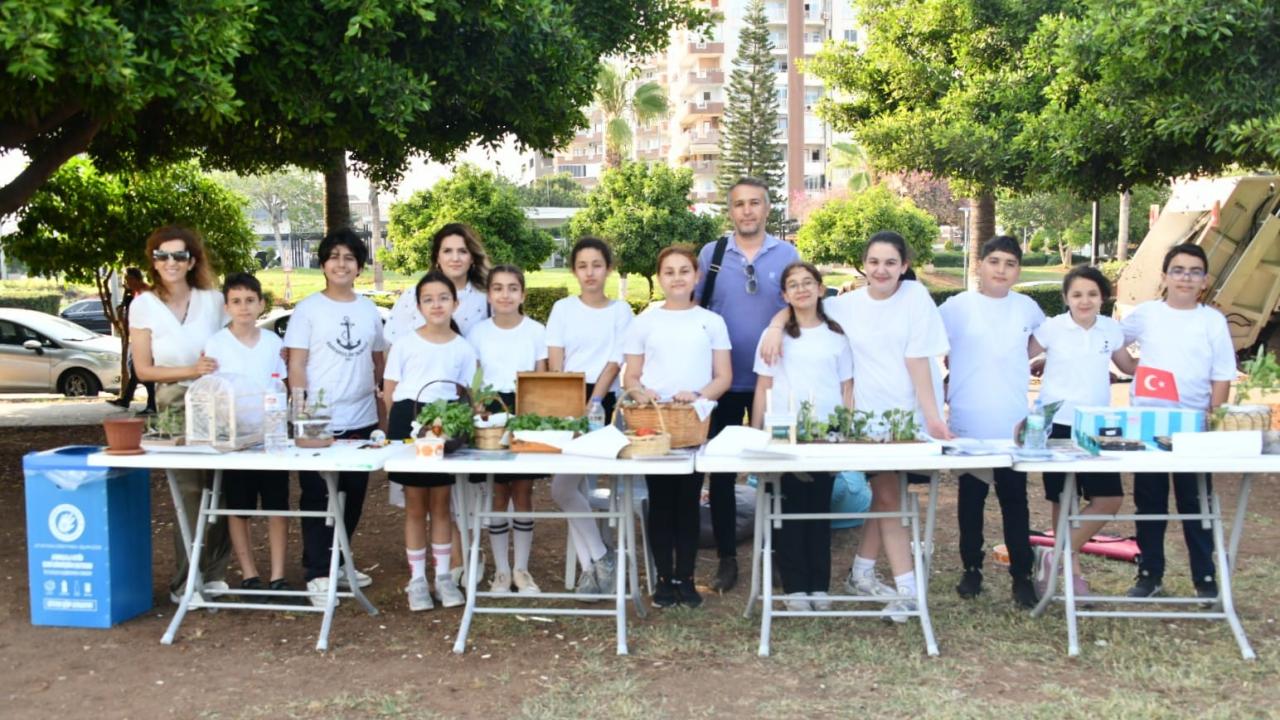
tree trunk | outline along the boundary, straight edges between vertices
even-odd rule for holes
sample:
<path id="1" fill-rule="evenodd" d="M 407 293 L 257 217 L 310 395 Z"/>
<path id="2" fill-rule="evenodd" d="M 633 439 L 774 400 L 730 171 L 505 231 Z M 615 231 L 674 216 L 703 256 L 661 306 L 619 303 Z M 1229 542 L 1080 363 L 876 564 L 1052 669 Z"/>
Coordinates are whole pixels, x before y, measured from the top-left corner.
<path id="1" fill-rule="evenodd" d="M 381 233 L 381 225 L 379 195 L 375 184 L 369 183 L 369 199 L 371 222 L 370 255 L 372 262 L 375 290 L 383 291 L 383 269 L 377 253 L 382 246 Z"/>
<path id="2" fill-rule="evenodd" d="M 968 269 L 966 287 L 977 289 L 977 269 L 979 262 L 979 252 L 983 244 L 994 236 L 995 228 L 995 201 L 994 192 L 985 189 L 970 201 L 969 226 Z"/>
<path id="3" fill-rule="evenodd" d="M 619 271 L 618 298 L 619 299 L 626 301 L 628 290 L 627 275 Z"/>
<path id="4" fill-rule="evenodd" d="M 109 322 L 119 335 L 121 343 L 120 364 L 120 372 L 121 384 L 119 389 L 121 398 L 129 380 L 128 353 L 129 336 L 126 317 L 112 303 L 110 284 L 114 271 L 106 268 L 105 272 L 99 272 L 96 277 L 96 288 L 106 316 Z"/>
<path id="5" fill-rule="evenodd" d="M 1131 205 L 1131 192 L 1127 190 L 1120 194 L 1119 201 L 1118 231 L 1116 256 L 1119 261 L 1127 260 L 1129 240 Z"/>
<path id="6" fill-rule="evenodd" d="M 325 193 L 325 233 L 328 234 L 340 229 L 351 229 L 351 221 L 345 157 L 345 151 L 339 151 L 331 157 L 324 171 Z"/>

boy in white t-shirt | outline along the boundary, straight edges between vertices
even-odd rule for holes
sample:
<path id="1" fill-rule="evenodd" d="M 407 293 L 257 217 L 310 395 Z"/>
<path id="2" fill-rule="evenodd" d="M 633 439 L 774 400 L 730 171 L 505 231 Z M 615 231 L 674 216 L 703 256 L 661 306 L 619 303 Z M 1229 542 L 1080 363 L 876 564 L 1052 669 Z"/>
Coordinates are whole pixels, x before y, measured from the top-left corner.
<path id="1" fill-rule="evenodd" d="M 274 376 L 283 380 L 288 374 L 282 358 L 282 340 L 273 333 L 261 331 L 256 324 L 264 308 L 261 285 L 255 277 L 246 272 L 228 275 L 223 286 L 225 309 L 231 319 L 230 324 L 209 338 L 204 347 L 204 355 L 217 361 L 220 374 L 235 375 L 237 384 L 248 383 L 265 389 Z M 271 574 L 268 583 L 263 582 L 254 561 L 248 517 L 231 515 L 228 520 L 230 539 L 242 572 L 241 590 L 294 590 L 284 578 L 287 549 L 287 519 L 283 517 L 268 517 Z M 241 470 L 226 470 L 223 475 L 227 509 L 235 510 L 256 510 L 260 500 L 262 510 L 288 510 L 289 476 L 287 471 Z"/>
<path id="2" fill-rule="evenodd" d="M 290 388 L 303 388 L 312 399 L 323 389 L 325 402 L 331 411 L 333 435 L 337 438 L 365 438 L 382 423 L 376 395 L 384 371 L 386 350 L 381 319 L 373 302 L 355 293 L 354 284 L 369 256 L 366 246 L 352 231 L 344 229 L 328 234 L 319 245 L 318 254 L 326 282 L 325 289 L 304 299 L 294 309 L 283 343 L 288 349 L 288 379 Z M 308 592 L 326 593 L 329 585 L 329 569 L 333 530 L 320 518 L 302 518 L 303 562 Z M 345 493 L 344 518 L 348 538 L 354 538 L 369 481 L 367 472 L 343 472 L 339 474 L 339 491 Z M 301 487 L 300 510 L 321 512 L 328 504 L 327 485 L 317 472 L 298 472 Z M 372 579 L 357 570 L 355 574 L 362 588 L 371 583 Z M 318 606 L 325 600 L 320 594 L 312 594 L 311 601 Z M 340 587 L 346 584 L 345 572 L 338 580 Z"/>
<path id="3" fill-rule="evenodd" d="M 1131 401 L 1134 406 L 1177 407 L 1211 412 L 1226 401 L 1231 381 L 1236 377 L 1235 353 L 1226 319 L 1219 311 L 1199 303 L 1200 296 L 1209 284 L 1206 253 L 1199 246 L 1187 243 L 1174 246 L 1164 256 L 1162 268 L 1166 299 L 1146 302 L 1136 307 L 1121 323 L 1125 344 L 1136 343 L 1141 347 L 1137 373 L 1131 388 Z M 1128 595 L 1137 598 L 1153 597 L 1161 592 L 1165 563 L 1163 543 L 1167 520 L 1136 521 L 1135 526 L 1140 555 L 1138 576 Z M 1211 532 L 1197 520 L 1183 520 L 1183 532 L 1197 596 L 1208 601 L 1218 597 Z M 1166 514 L 1168 509 L 1169 473 L 1135 473 L 1134 499 L 1138 514 Z M 1198 484 L 1194 473 L 1172 473 L 1177 513 L 1199 513 Z M 1171 374 L 1175 382 L 1154 393 L 1144 392 L 1145 384 L 1140 379 L 1144 369 Z"/>
<path id="4" fill-rule="evenodd" d="M 997 235 L 982 246 L 977 272 L 981 289 L 963 292 L 948 299 L 939 308 L 950 342 L 948 392 L 950 429 L 956 436 L 983 439 L 1011 439 L 1016 424 L 1027 416 L 1027 398 L 1030 375 L 1028 351 L 1031 334 L 1045 319 L 1038 305 L 1025 295 L 1009 291 L 1020 275 L 1021 247 L 1013 237 Z M 1003 518 L 1004 539 L 1009 552 L 1013 600 L 1021 607 L 1032 609 L 1038 601 L 1032 580 L 1033 560 L 1025 474 L 1002 467 L 992 471 Z M 959 542 L 964 574 L 956 589 L 962 598 L 973 598 L 981 591 L 983 558 L 983 513 L 989 486 L 970 473 L 960 475 L 958 500 Z"/>

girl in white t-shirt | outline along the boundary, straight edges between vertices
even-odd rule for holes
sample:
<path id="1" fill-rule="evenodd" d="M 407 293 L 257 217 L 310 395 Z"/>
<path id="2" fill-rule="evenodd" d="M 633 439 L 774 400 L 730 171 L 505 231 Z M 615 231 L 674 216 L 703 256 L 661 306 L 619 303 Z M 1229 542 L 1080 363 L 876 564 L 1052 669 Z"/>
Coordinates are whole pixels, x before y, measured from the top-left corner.
<path id="1" fill-rule="evenodd" d="M 547 356 L 544 325 L 522 314 L 522 306 L 525 296 L 525 276 L 519 268 L 511 265 L 499 265 L 489 272 L 488 302 L 493 312 L 492 316 L 473 327 L 466 336 L 478 355 L 485 382 L 499 392 L 508 410 L 514 410 L 517 372 L 547 370 Z M 541 591 L 529 572 L 529 559 L 533 534 L 533 519 L 518 518 L 509 523 L 503 518 L 491 520 L 489 535 L 495 568 L 490 588 L 490 592 L 510 592 L 513 583 L 520 594 L 535 594 Z M 497 475 L 495 479 L 493 508 L 505 511 L 510 501 L 517 512 L 532 512 L 532 491 L 534 475 Z M 508 541 L 513 533 L 515 550 L 514 570 L 508 558 Z"/>
<path id="2" fill-rule="evenodd" d="M 819 270 L 809 263 L 797 262 L 786 267 L 781 275 L 782 294 L 790 309 L 784 331 L 782 360 L 772 367 L 757 356 L 754 368 L 757 377 L 752 414 L 753 426 L 762 428 L 768 396 L 779 408 L 792 407 L 811 399 L 815 418 L 824 422 L 837 406 L 852 408 L 853 378 L 852 353 L 842 328 L 824 313 L 821 303 L 824 288 Z M 831 568 L 831 524 L 828 520 L 784 522 L 777 540 L 778 564 L 781 572 L 788 611 L 831 610 L 828 594 Z M 805 473 L 804 477 L 787 473 L 781 479 L 783 513 L 825 513 L 830 511 L 833 481 L 832 472 Z"/>
<path id="3" fill-rule="evenodd" d="M 478 365 L 474 348 L 460 335 L 452 316 L 458 304 L 456 286 L 442 273 L 431 270 L 413 288 L 426 324 L 392 344 L 384 374 L 383 395 L 388 407 L 388 438 L 403 439 L 411 436 L 411 425 L 422 405 L 437 400 L 455 400 L 458 396 L 455 383 L 468 386 Z M 451 488 L 455 481 L 450 474 L 391 473 L 388 478 L 404 487 L 406 517 L 404 526 L 406 551 L 412 575 L 406 590 L 410 611 L 428 610 L 433 607 L 426 576 L 427 540 L 426 521 L 430 515 L 431 553 L 435 561 L 435 589 L 444 607 L 456 607 L 466 602 L 450 570 L 453 525 L 450 508 Z"/>
<path id="4" fill-rule="evenodd" d="M 1039 396 L 1041 404 L 1063 403 L 1055 413 L 1050 439 L 1071 439 L 1076 406 L 1106 406 L 1110 404 L 1110 366 L 1113 359 L 1124 372 L 1132 372 L 1133 359 L 1124 348 L 1123 334 L 1118 322 L 1098 313 L 1111 295 L 1111 284 L 1100 271 L 1087 265 L 1078 265 L 1068 272 L 1063 281 L 1063 295 L 1069 311 L 1047 320 L 1034 331 L 1030 344 L 1030 355 L 1046 354 Z M 1090 502 L 1081 512 L 1090 515 L 1111 515 L 1119 511 L 1124 495 L 1119 473 L 1078 473 L 1077 490 Z M 1079 597 L 1091 594 L 1079 561 L 1079 549 L 1105 525 L 1105 521 L 1082 521 L 1071 532 L 1074 593 Z M 1065 477 L 1064 473 L 1044 473 L 1043 478 L 1046 498 L 1051 504 L 1056 529 Z M 1047 590 L 1053 557 L 1048 553 L 1040 559 L 1035 578 L 1037 594 L 1042 597 Z"/>
<path id="5" fill-rule="evenodd" d="M 612 251 L 605 241 L 592 237 L 583 237 L 576 242 L 570 253 L 570 266 L 580 286 L 580 296 L 562 298 L 553 305 L 546 328 L 548 369 L 553 372 L 583 372 L 586 378 L 586 399 L 588 404 L 599 402 L 604 409 L 607 423 L 611 419 L 615 401 L 614 389 L 622 360 L 622 338 L 633 317 L 632 309 L 624 299 L 610 300 L 604 293 L 605 283 L 613 265 Z M 599 594 L 614 586 L 616 555 L 605 546 L 596 523 L 588 517 L 568 519 L 570 535 L 583 571 L 576 584 L 576 591 L 583 594 Z M 557 505 L 566 512 L 591 512 L 589 500 L 582 490 L 584 476 L 559 474 L 552 477 L 551 495 Z"/>
<path id="6" fill-rule="evenodd" d="M 665 248 L 659 253 L 657 265 L 658 279 L 667 300 L 639 316 L 627 330 L 623 346 L 626 365 L 624 383 L 629 395 L 634 392 L 658 402 L 692 403 L 702 398 L 717 400 L 729 389 L 732 378 L 729 334 L 723 318 L 693 302 L 693 294 L 698 278 L 697 254 L 689 247 L 677 245 Z M 655 606 L 666 607 L 677 604 L 696 608 L 703 602 L 693 583 L 700 523 L 699 498 L 703 476 L 695 473 L 685 476 L 646 476 L 649 496 L 648 522 L 650 543 L 659 577 L 652 599 Z"/>
<path id="7" fill-rule="evenodd" d="M 1226 402 L 1230 384 L 1237 374 L 1233 342 L 1225 317 L 1217 310 L 1199 302 L 1210 282 L 1206 253 L 1200 246 L 1190 243 L 1173 246 L 1163 258 L 1162 275 L 1166 298 L 1139 304 L 1121 322 L 1126 344 L 1137 342 L 1141 352 L 1136 375 L 1131 387 L 1131 403 L 1135 406 L 1180 407 L 1209 413 Z M 1136 521 L 1136 534 L 1141 555 L 1138 576 L 1128 595 L 1132 597 L 1150 597 L 1161 593 L 1165 563 L 1163 542 L 1167 521 Z M 1197 520 L 1183 520 L 1183 532 L 1197 596 L 1210 601 L 1218 596 L 1211 532 Z M 1135 473 L 1134 499 L 1138 514 L 1166 514 L 1168 506 L 1169 473 Z M 1173 473 L 1175 501 L 1179 513 L 1198 513 L 1198 484 L 1194 473 Z M 1173 388 L 1142 370 L 1170 373 L 1174 379 Z"/>
<path id="8" fill-rule="evenodd" d="M 489 315 L 485 289 L 488 260 L 479 234 L 469 225 L 462 223 L 448 223 L 434 234 L 431 243 L 431 270 L 442 272 L 454 285 L 458 299 L 458 307 L 453 316 L 461 334 L 466 335 L 471 328 Z M 398 338 L 409 334 L 424 324 L 423 315 L 419 312 L 417 300 L 410 291 L 404 291 L 393 307 L 384 329 L 384 337 L 389 346 Z"/>
<path id="9" fill-rule="evenodd" d="M 827 315 L 843 327 L 853 354 L 855 409 L 878 413 L 888 410 L 914 409 L 926 433 L 936 438 L 949 440 L 952 436 L 942 416 L 940 379 L 936 360 L 948 352 L 949 346 L 941 317 L 927 289 L 917 281 L 903 279 L 909 269 L 907 245 L 901 235 L 891 231 L 880 231 L 871 236 L 864 251 L 862 271 L 868 283 L 856 291 L 824 301 Z M 856 595 L 899 596 L 886 609 L 912 613 L 918 610 L 916 581 L 907 530 L 898 520 L 868 519 L 864 531 L 845 589 Z M 870 477 L 873 494 L 872 512 L 901 512 L 901 499 L 898 473 L 884 472 Z M 787 316 L 779 312 L 762 342 L 761 353 L 767 362 L 776 359 L 781 348 L 780 331 Z M 894 577 L 896 590 L 879 581 L 874 568 L 882 545 Z M 891 619 L 904 623 L 908 616 L 896 613 Z"/>

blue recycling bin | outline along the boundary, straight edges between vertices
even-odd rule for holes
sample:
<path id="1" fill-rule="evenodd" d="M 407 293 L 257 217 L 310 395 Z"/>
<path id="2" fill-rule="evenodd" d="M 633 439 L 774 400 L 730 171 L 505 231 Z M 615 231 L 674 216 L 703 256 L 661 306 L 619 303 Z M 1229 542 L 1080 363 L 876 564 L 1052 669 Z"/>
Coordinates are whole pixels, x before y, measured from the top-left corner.
<path id="1" fill-rule="evenodd" d="M 71 446 L 25 454 L 24 464 L 31 620 L 34 625 L 107 628 L 145 612 L 152 607 L 150 480 L 148 470 L 95 467 L 87 465 L 87 456 L 102 449 L 96 446 Z"/>

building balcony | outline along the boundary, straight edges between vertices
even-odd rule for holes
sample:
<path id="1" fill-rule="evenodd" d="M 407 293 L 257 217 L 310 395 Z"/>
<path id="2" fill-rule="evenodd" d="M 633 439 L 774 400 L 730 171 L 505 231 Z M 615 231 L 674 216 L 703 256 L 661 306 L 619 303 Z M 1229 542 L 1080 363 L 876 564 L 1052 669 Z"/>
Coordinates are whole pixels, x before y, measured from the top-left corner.
<path id="1" fill-rule="evenodd" d="M 723 115 L 724 109 L 724 103 L 720 101 L 699 101 L 682 104 L 678 112 L 678 119 L 682 125 Z"/>
<path id="2" fill-rule="evenodd" d="M 696 160 L 685 163 L 685 167 L 692 169 L 695 175 L 714 175 L 718 170 L 718 162 L 714 160 Z"/>
<path id="3" fill-rule="evenodd" d="M 686 82 L 690 85 L 706 85 L 710 84 L 719 85 L 725 83 L 725 75 L 722 70 L 717 69 L 713 70 L 707 70 L 689 71 Z"/>
<path id="4" fill-rule="evenodd" d="M 720 134 L 717 130 L 705 133 L 693 134 L 688 135 L 689 141 L 689 154 L 697 155 L 706 154 L 718 154 L 720 151 Z"/>
<path id="5" fill-rule="evenodd" d="M 685 53 L 681 59 L 681 65 L 684 66 L 696 65 L 697 61 L 704 58 L 718 57 L 724 54 L 724 43 L 707 41 L 705 42 L 688 42 Z"/>

